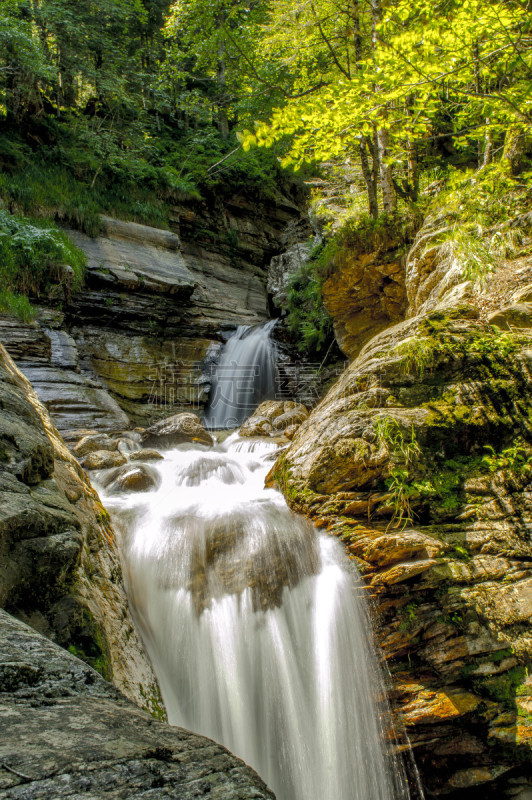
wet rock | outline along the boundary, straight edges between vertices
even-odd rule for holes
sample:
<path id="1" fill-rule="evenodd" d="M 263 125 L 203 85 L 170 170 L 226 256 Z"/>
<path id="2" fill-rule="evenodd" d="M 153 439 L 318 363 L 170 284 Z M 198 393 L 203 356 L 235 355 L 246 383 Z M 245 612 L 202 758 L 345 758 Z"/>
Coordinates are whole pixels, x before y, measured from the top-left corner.
<path id="1" fill-rule="evenodd" d="M 532 449 L 529 427 L 532 391 L 530 348 L 524 328 L 505 334 L 479 321 L 473 308 L 461 306 L 414 317 L 375 336 L 305 421 L 267 478 L 283 489 L 290 506 L 344 539 L 348 552 L 364 575 L 379 609 L 379 643 L 393 670 L 407 671 L 411 689 L 402 691 L 399 676 L 392 674 L 398 714 L 406 721 L 424 784 L 433 796 L 452 795 L 461 780 L 480 786 L 486 774 L 485 800 L 502 798 L 498 776 L 520 764 L 532 765 L 532 716 L 528 715 L 527 665 L 532 661 L 532 542 L 532 497 L 529 468 L 512 465 L 508 455 L 513 452 L 524 466 Z M 428 279 L 419 283 L 418 303 L 442 303 L 442 295 L 431 294 Z M 448 747 L 465 735 L 477 744 L 466 757 Z M 493 457 L 486 459 L 484 445 L 493 447 Z"/>
<path id="2" fill-rule="evenodd" d="M 264 610 L 280 606 L 284 587 L 295 587 L 304 577 L 318 573 L 319 567 L 319 556 L 313 531 L 304 521 L 294 519 L 292 526 L 287 526 L 286 517 L 280 513 L 277 517 L 270 513 L 268 519 L 269 539 L 258 544 L 255 536 L 250 535 L 249 518 L 246 514 L 234 515 L 232 519 L 214 521 L 205 533 L 205 537 L 198 536 L 196 547 L 192 555 L 190 588 L 198 614 L 210 606 L 212 599 L 227 594 L 240 594 L 248 588 L 251 592 L 254 610 Z M 256 510 L 256 515 L 259 520 L 263 509 L 259 506 Z"/>
<path id="3" fill-rule="evenodd" d="M 120 466 L 127 462 L 127 457 L 118 451 L 112 452 L 105 450 L 98 450 L 100 451 L 91 452 L 84 457 L 81 461 L 82 466 L 87 470 L 102 470 Z"/>
<path id="4" fill-rule="evenodd" d="M 145 465 L 123 465 L 119 469 L 115 470 L 104 478 L 101 482 L 104 487 L 110 492 L 141 492 L 148 491 L 160 484 L 160 479 L 158 473 L 153 469 Z"/>
<path id="5" fill-rule="evenodd" d="M 269 435 L 273 430 L 272 425 L 268 418 L 264 416 L 254 415 L 247 420 L 239 429 L 239 434 L 244 437 L 262 436 Z"/>
<path id="6" fill-rule="evenodd" d="M 142 706 L 150 705 L 138 686 L 143 685 L 146 697 L 157 696 L 157 684 L 128 612 L 116 543 L 108 515 L 82 469 L 65 445 L 29 383 L 0 346 L 0 516 L 0 606 L 66 647 L 73 647 L 79 655 L 96 666 Z"/>
<path id="7" fill-rule="evenodd" d="M 252 769 L 213 741 L 181 729 L 158 722 L 130 702 L 86 664 L 4 612 L 0 612 L 0 714 L 9 721 L 0 744 L 0 794 L 4 800 L 57 800 L 62 797 L 93 798 L 173 798 L 177 800 L 208 795 L 219 800 L 274 800 L 274 796 Z"/>
<path id="8" fill-rule="evenodd" d="M 284 435 L 287 439 L 292 440 L 299 427 L 299 424 L 293 424 L 288 426 L 288 427 L 284 429 Z"/>
<path id="9" fill-rule="evenodd" d="M 109 436 L 105 434 L 94 434 L 90 433 L 82 438 L 72 449 L 73 454 L 78 458 L 82 458 L 90 453 L 98 451 L 106 451 L 113 452 L 117 450 L 117 442 Z"/>
<path id="10" fill-rule="evenodd" d="M 163 460 L 164 456 L 159 452 L 155 450 L 149 449 L 142 449 L 130 453 L 129 456 L 130 461 L 154 461 Z"/>
<path id="11" fill-rule="evenodd" d="M 189 412 L 184 412 L 165 419 L 148 428 L 142 436 L 142 445 L 148 448 L 152 447 L 169 448 L 184 443 L 196 442 L 210 446 L 214 443 L 212 437 L 203 427 L 197 415 Z"/>
<path id="12" fill-rule="evenodd" d="M 273 427 L 276 432 L 283 431 L 288 427 L 303 422 L 308 416 L 308 410 L 302 406 L 290 410 L 274 418 Z"/>

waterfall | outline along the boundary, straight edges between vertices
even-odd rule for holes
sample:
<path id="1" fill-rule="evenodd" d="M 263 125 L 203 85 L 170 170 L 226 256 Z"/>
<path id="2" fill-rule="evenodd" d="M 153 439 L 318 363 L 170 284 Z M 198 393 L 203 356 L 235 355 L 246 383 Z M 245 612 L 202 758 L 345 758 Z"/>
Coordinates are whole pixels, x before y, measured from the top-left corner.
<path id="1" fill-rule="evenodd" d="M 228 340 L 218 363 L 214 368 L 209 404 L 204 416 L 204 423 L 209 429 L 237 428 L 255 409 L 264 400 L 275 398 L 276 357 L 275 346 L 270 337 L 275 321 L 270 321 L 264 325 L 255 327 L 239 326 Z"/>
<path id="2" fill-rule="evenodd" d="M 130 604 L 159 680 L 170 722 L 217 740 L 256 769 L 280 800 L 407 800 L 408 792 L 400 765 L 386 749 L 392 737 L 378 662 L 370 640 L 370 627 L 362 583 L 337 540 L 318 532 L 309 522 L 291 513 L 279 491 L 263 488 L 276 446 L 273 442 L 241 439 L 234 433 L 223 444 L 212 447 L 185 444 L 164 453 L 164 460 L 153 465 L 158 473 L 158 487 L 144 494 L 100 494 L 121 529 L 121 547 Z"/>

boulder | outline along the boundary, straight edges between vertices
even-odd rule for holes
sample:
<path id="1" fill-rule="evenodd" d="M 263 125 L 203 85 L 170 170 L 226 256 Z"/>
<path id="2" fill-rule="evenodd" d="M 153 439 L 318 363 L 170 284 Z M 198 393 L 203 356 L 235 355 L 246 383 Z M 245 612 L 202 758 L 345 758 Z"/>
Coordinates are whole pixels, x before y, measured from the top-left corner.
<path id="1" fill-rule="evenodd" d="M 142 443 L 144 447 L 170 448 L 185 443 L 199 443 L 210 446 L 215 442 L 212 437 L 203 427 L 197 415 L 189 412 L 183 412 L 162 420 L 146 429 L 142 437 Z"/>
<path id="2" fill-rule="evenodd" d="M 109 436 L 105 434 L 90 434 L 83 437 L 72 449 L 73 454 L 79 459 L 91 453 L 98 451 L 106 451 L 113 452 L 117 450 L 118 443 Z"/>
<path id="3" fill-rule="evenodd" d="M 308 417 L 308 411 L 304 405 L 293 401 L 264 401 L 257 408 L 253 415 L 244 422 L 239 431 L 240 435 L 246 437 L 270 435 L 278 435 L 291 425 L 298 424 Z"/>
<path id="4" fill-rule="evenodd" d="M 86 664 L 19 621 L 0 610 L 0 716 L 10 722 L 4 726 L 0 746 L 0 794 L 3 800 L 55 800 L 68 797 L 114 800 L 150 798 L 196 798 L 207 796 L 221 800 L 276 800 L 253 769 L 211 740 L 156 720 L 128 700 Z"/>
<path id="5" fill-rule="evenodd" d="M 513 328 L 532 328 L 532 303 L 526 302 L 520 302 L 505 307 L 491 315 L 488 319 L 488 323 L 497 327 L 503 330 L 510 330 Z"/>
<path id="6" fill-rule="evenodd" d="M 156 487 L 161 482 L 158 474 L 154 469 L 142 464 L 129 464 L 122 466 L 108 474 L 102 482 L 102 484 L 110 493 L 117 492 L 141 492 L 148 491 Z"/>
<path id="7" fill-rule="evenodd" d="M 112 452 L 105 450 L 100 450 L 98 451 L 88 453 L 82 461 L 82 466 L 88 470 L 102 470 L 120 466 L 127 462 L 127 457 L 118 451 Z"/>
<path id="8" fill-rule="evenodd" d="M 0 607 L 22 619 L 63 646 L 72 648 L 78 655 L 97 668 L 140 705 L 149 708 L 158 693 L 156 680 L 132 622 L 123 585 L 117 545 L 109 517 L 82 468 L 65 445 L 31 386 L 0 345 L 0 582 Z M 2 788 L 6 777 L 2 773 Z"/>
<path id="9" fill-rule="evenodd" d="M 129 456 L 130 461 L 154 461 L 163 460 L 164 456 L 159 452 L 155 450 L 151 449 L 144 449 L 136 451 L 130 453 Z"/>

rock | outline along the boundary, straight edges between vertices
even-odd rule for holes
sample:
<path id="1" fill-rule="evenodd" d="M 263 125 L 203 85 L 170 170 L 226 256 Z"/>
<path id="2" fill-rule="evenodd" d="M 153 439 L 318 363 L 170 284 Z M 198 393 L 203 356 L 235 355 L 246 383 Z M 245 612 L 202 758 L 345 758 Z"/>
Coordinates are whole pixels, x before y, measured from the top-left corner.
<path id="1" fill-rule="evenodd" d="M 62 797 L 121 799 L 126 798 L 189 798 L 207 795 L 218 800 L 274 800 L 274 796 L 252 769 L 213 741 L 179 728 L 158 722 L 130 702 L 93 670 L 75 657 L 4 612 L 0 612 L 0 715 L 9 721 L 0 744 L 0 793 L 4 800 L 56 800 Z"/>
<path id="2" fill-rule="evenodd" d="M 505 333 L 479 321 L 470 306 L 419 314 L 373 337 L 323 400 L 299 426 L 296 435 L 274 465 L 266 481 L 281 487 L 290 507 L 344 540 L 347 550 L 363 574 L 378 607 L 378 637 L 384 658 L 391 664 L 395 709 L 406 723 L 423 782 L 431 796 L 450 795 L 457 789 L 452 780 L 479 785 L 484 774 L 489 786 L 478 795 L 493 800 L 503 797 L 499 776 L 521 763 L 525 771 L 532 762 L 532 716 L 528 716 L 528 688 L 526 666 L 532 660 L 532 493 L 526 460 L 532 451 L 529 420 L 532 415 L 531 351 L 525 336 Z M 476 743 L 465 760 L 458 747 L 451 753 L 448 745 L 465 737 Z M 421 294 L 416 302 L 444 302 L 454 289 L 448 295 Z M 494 447 L 494 455 L 484 460 L 484 443 Z M 408 674 L 409 690 L 404 689 L 398 671 Z M 514 453 L 522 467 L 512 462 L 510 454 Z"/>
<path id="3" fill-rule="evenodd" d="M 123 586 L 117 546 L 109 517 L 79 464 L 63 443 L 46 410 L 25 378 L 0 344 L 0 495 L 0 606 L 25 621 L 63 646 L 74 648 L 79 655 L 97 667 L 139 705 L 148 707 L 158 691 L 156 680 L 130 618 Z"/>
<path id="4" fill-rule="evenodd" d="M 289 426 L 303 422 L 308 416 L 308 411 L 303 407 L 292 409 L 274 418 L 273 427 L 276 432 L 284 431 Z"/>
<path id="5" fill-rule="evenodd" d="M 154 461 L 163 460 L 164 456 L 156 450 L 146 449 L 135 451 L 130 453 L 129 456 L 130 461 Z"/>
<path id="6" fill-rule="evenodd" d="M 278 308 L 285 306 L 287 299 L 287 290 L 290 279 L 308 260 L 313 246 L 312 242 L 293 244 L 289 249 L 280 255 L 274 257 L 271 261 L 268 269 L 267 290 L 271 296 L 273 304 Z"/>
<path id="7" fill-rule="evenodd" d="M 211 436 L 203 427 L 198 417 L 194 414 L 184 412 L 164 419 L 147 429 L 142 436 L 142 444 L 147 447 L 169 448 L 187 442 L 196 442 L 211 446 L 214 442 Z"/>
<path id="8" fill-rule="evenodd" d="M 117 450 L 117 442 L 109 436 L 105 434 L 99 434 L 89 434 L 83 437 L 72 449 L 73 454 L 78 458 L 85 456 L 90 453 L 98 451 L 106 451 L 113 452 Z"/>
<path id="9" fill-rule="evenodd" d="M 349 359 L 356 357 L 365 343 L 373 336 L 403 318 L 406 306 L 405 271 L 399 242 L 393 236 L 380 243 L 372 253 L 361 252 L 361 248 L 344 245 L 335 256 L 330 277 L 324 282 L 322 290 L 324 306 L 333 318 L 335 336 L 340 348 Z"/>
<path id="10" fill-rule="evenodd" d="M 106 450 L 101 450 L 88 453 L 81 461 L 83 468 L 89 470 L 101 470 L 121 466 L 127 462 L 127 457 L 119 452 L 110 452 Z"/>
<path id="11" fill-rule="evenodd" d="M 406 259 L 405 276 L 405 283 L 408 302 L 407 316 L 412 317 L 422 313 L 426 314 L 440 307 L 447 307 L 467 301 L 473 294 L 474 284 L 466 279 L 461 258 L 448 258 L 449 249 L 442 242 L 442 235 L 450 233 L 452 222 L 443 213 L 427 217 L 417 234 Z"/>
<path id="12" fill-rule="evenodd" d="M 292 440 L 299 427 L 299 424 L 293 424 L 288 426 L 288 427 L 284 429 L 284 435 L 287 439 Z"/>
<path id="13" fill-rule="evenodd" d="M 522 287 L 514 293 L 511 299 L 513 304 L 517 304 L 526 303 L 524 304 L 532 303 L 532 284 L 529 284 L 523 287 Z"/>
<path id="14" fill-rule="evenodd" d="M 108 492 L 142 492 L 151 490 L 160 484 L 160 479 L 158 473 L 153 469 L 145 465 L 124 465 L 108 474 L 101 482 Z"/>
<path id="15" fill-rule="evenodd" d="M 524 302 L 510 305 L 491 315 L 487 320 L 489 324 L 494 325 L 503 330 L 510 330 L 514 328 L 532 328 L 532 303 Z"/>
<path id="16" fill-rule="evenodd" d="M 289 426 L 300 422 L 308 417 L 308 411 L 304 405 L 290 401 L 278 401 L 272 400 L 261 403 L 253 414 L 244 422 L 239 431 L 240 435 L 246 437 L 267 435 L 272 434 L 279 435 Z"/>
<path id="17" fill-rule="evenodd" d="M 244 437 L 263 436 L 271 434 L 273 430 L 272 424 L 267 417 L 257 415 L 249 418 L 239 429 L 239 435 Z"/>

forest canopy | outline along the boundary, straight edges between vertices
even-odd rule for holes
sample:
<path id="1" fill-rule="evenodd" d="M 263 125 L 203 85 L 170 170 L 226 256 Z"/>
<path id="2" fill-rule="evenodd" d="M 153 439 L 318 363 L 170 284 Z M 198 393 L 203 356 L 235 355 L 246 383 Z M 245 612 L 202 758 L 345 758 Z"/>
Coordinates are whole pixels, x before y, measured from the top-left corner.
<path id="1" fill-rule="evenodd" d="M 398 198 L 416 203 L 422 176 L 440 168 L 486 165 L 506 150 L 513 169 L 519 169 L 520 152 L 526 150 L 532 115 L 532 19 L 527 2 L 468 0 L 399 0 L 175 0 L 0 0 L 0 157 L 2 165 L 1 194 L 24 211 L 58 204 L 58 195 L 71 197 L 71 218 L 82 205 L 76 192 L 86 190 L 85 210 L 78 211 L 79 222 L 91 230 L 90 204 L 155 221 L 164 217 L 164 204 L 184 194 L 195 195 L 215 180 L 258 183 L 271 192 L 280 178 L 276 164 L 291 168 L 337 159 L 356 163 L 372 217 L 394 210 Z M 49 170 L 48 190 L 39 192 L 32 169 Z M 257 151 L 253 144 L 273 148 L 272 152 Z"/>

